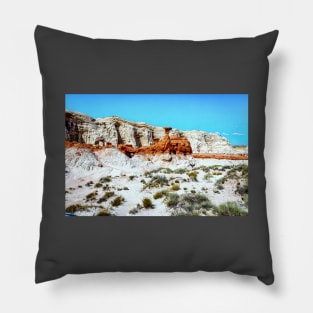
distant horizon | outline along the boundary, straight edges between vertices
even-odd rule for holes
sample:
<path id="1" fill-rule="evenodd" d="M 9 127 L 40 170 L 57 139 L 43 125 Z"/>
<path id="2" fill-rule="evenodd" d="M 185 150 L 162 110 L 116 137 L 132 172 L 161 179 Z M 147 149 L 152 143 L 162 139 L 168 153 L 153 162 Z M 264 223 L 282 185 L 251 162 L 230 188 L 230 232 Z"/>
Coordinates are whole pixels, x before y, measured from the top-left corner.
<path id="1" fill-rule="evenodd" d="M 87 115 L 95 119 L 99 118 L 116 117 L 132 122 L 137 123 L 142 122 L 153 126 L 162 127 L 168 126 L 179 130 L 186 131 L 196 130 L 211 133 L 215 133 L 228 139 L 233 146 L 248 146 L 248 94 L 65 94 L 65 109 L 71 111 Z"/>

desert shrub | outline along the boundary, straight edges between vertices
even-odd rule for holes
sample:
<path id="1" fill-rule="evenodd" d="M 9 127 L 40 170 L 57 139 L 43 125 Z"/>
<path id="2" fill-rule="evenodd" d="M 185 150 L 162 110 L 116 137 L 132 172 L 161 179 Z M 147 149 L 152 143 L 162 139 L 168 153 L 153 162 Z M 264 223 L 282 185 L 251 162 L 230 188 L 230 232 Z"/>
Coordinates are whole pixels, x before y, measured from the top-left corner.
<path id="1" fill-rule="evenodd" d="M 244 186 L 238 185 L 236 186 L 236 190 L 235 192 L 240 194 L 242 197 L 244 194 L 248 194 L 248 185 L 242 185 Z"/>
<path id="2" fill-rule="evenodd" d="M 138 213 L 139 212 L 138 208 L 134 208 L 130 210 L 129 209 L 129 214 L 134 215 Z"/>
<path id="3" fill-rule="evenodd" d="M 95 200 L 97 195 L 98 195 L 97 191 L 94 191 L 92 192 L 87 195 L 86 196 L 86 201 L 90 201 Z"/>
<path id="4" fill-rule="evenodd" d="M 161 187 L 168 184 L 169 183 L 167 178 L 163 175 L 156 175 L 150 179 L 150 181 L 145 184 L 144 189 L 146 188 L 150 188 Z"/>
<path id="5" fill-rule="evenodd" d="M 90 181 L 86 183 L 85 186 L 89 187 L 94 184 L 93 181 Z"/>
<path id="6" fill-rule="evenodd" d="M 82 188 L 81 184 L 80 186 L 79 184 L 78 188 Z"/>
<path id="7" fill-rule="evenodd" d="M 199 181 L 197 180 L 198 172 L 194 171 L 192 171 L 187 174 L 190 178 L 192 181 Z"/>
<path id="8" fill-rule="evenodd" d="M 112 192 L 106 192 L 97 202 L 97 203 L 101 203 L 108 200 L 108 199 L 114 195 L 114 194 L 113 190 Z"/>
<path id="9" fill-rule="evenodd" d="M 218 190 L 223 190 L 224 188 L 225 187 L 221 184 L 219 184 L 216 186 Z"/>
<path id="10" fill-rule="evenodd" d="M 191 194 L 186 194 L 181 196 L 179 200 L 180 207 L 181 207 L 187 211 L 191 212 L 195 210 L 199 210 L 201 209 L 208 210 L 214 207 L 213 206 L 213 205 L 209 199 L 205 195 L 200 193 L 195 194 L 189 193 Z"/>
<path id="11" fill-rule="evenodd" d="M 107 183 L 112 181 L 112 180 L 111 176 L 106 176 L 101 178 L 100 177 L 99 183 Z"/>
<path id="12" fill-rule="evenodd" d="M 99 182 L 94 185 L 96 186 L 94 187 L 99 188 L 103 186 L 101 182 L 100 184 Z"/>
<path id="13" fill-rule="evenodd" d="M 129 188 L 128 187 L 124 187 L 123 190 L 129 190 Z"/>
<path id="14" fill-rule="evenodd" d="M 242 199 L 246 208 L 248 208 L 248 194 L 244 194 L 242 197 Z"/>
<path id="15" fill-rule="evenodd" d="M 214 189 L 213 192 L 217 194 L 220 194 L 220 191 L 216 189 Z"/>
<path id="16" fill-rule="evenodd" d="M 124 203 L 124 198 L 121 196 L 116 197 L 114 200 L 111 201 L 111 205 L 116 207 L 120 205 L 123 201 Z"/>
<path id="17" fill-rule="evenodd" d="M 130 177 L 129 175 L 129 180 L 132 181 L 138 176 L 132 175 Z"/>
<path id="18" fill-rule="evenodd" d="M 177 168 L 179 169 L 175 169 L 173 172 L 176 174 L 182 174 L 186 173 L 186 169 L 182 168 Z"/>
<path id="19" fill-rule="evenodd" d="M 182 188 L 185 190 L 188 190 L 188 188 L 186 187 Z"/>
<path id="20" fill-rule="evenodd" d="M 170 193 L 167 197 L 167 198 L 166 202 L 167 206 L 172 207 L 178 206 L 177 205 L 179 201 L 179 195 L 176 193 Z"/>
<path id="21" fill-rule="evenodd" d="M 206 180 L 208 180 L 213 177 L 212 176 L 210 173 L 206 173 L 204 176 L 205 181 Z"/>
<path id="22" fill-rule="evenodd" d="M 143 178 L 140 182 L 144 184 L 146 184 L 146 182 Z"/>
<path id="23" fill-rule="evenodd" d="M 145 177 L 151 177 L 151 173 L 149 171 L 145 171 L 144 174 Z"/>
<path id="24" fill-rule="evenodd" d="M 197 192 L 193 189 L 192 188 L 191 193 L 195 193 L 194 194 Z"/>
<path id="25" fill-rule="evenodd" d="M 172 172 L 174 171 L 169 168 L 161 168 L 160 172 L 165 174 L 169 174 L 174 173 Z"/>
<path id="26" fill-rule="evenodd" d="M 177 183 L 178 185 L 179 181 L 178 178 L 177 180 L 176 178 L 175 183 Z"/>
<path id="27" fill-rule="evenodd" d="M 79 204 L 74 204 L 69 206 L 64 210 L 68 213 L 72 213 L 72 214 L 78 211 L 82 210 L 86 210 L 88 207 L 89 206 Z"/>
<path id="28" fill-rule="evenodd" d="M 218 171 L 213 171 L 212 175 L 219 176 L 217 175 L 222 175 L 222 172 Z"/>
<path id="29" fill-rule="evenodd" d="M 152 206 L 152 202 L 151 199 L 147 198 L 145 198 L 142 200 L 142 204 L 144 208 L 152 208 L 153 204 Z"/>
<path id="30" fill-rule="evenodd" d="M 157 191 L 159 192 L 156 192 L 153 196 L 154 199 L 158 199 L 163 197 L 163 193 L 161 191 Z"/>
<path id="31" fill-rule="evenodd" d="M 96 216 L 110 216 L 110 214 L 108 210 L 109 209 L 101 209 L 97 214 Z"/>
<path id="32" fill-rule="evenodd" d="M 109 185 L 110 184 L 105 184 L 103 187 L 103 189 L 104 191 L 113 189 L 115 188 Z"/>
<path id="33" fill-rule="evenodd" d="M 180 190 L 180 186 L 178 184 L 174 184 L 172 187 L 173 192 L 174 191 L 176 191 Z"/>
<path id="34" fill-rule="evenodd" d="M 69 193 L 69 191 L 65 190 L 65 194 Z"/>
<path id="35" fill-rule="evenodd" d="M 226 202 L 214 208 L 214 213 L 221 216 L 245 216 L 247 215 L 247 211 L 239 207 L 237 203 L 235 202 Z"/>

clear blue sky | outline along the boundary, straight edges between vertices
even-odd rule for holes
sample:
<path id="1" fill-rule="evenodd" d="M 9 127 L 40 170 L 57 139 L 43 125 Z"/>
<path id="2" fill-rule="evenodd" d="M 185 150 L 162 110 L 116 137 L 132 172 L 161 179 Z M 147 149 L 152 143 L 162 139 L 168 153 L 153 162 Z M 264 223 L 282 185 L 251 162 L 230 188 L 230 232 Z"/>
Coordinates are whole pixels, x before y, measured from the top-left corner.
<path id="1" fill-rule="evenodd" d="M 66 94 L 65 101 L 66 109 L 87 114 L 95 118 L 113 116 L 118 116 L 129 121 L 142 122 L 157 126 L 169 126 L 183 130 L 200 130 L 208 132 L 216 132 L 229 139 L 232 145 L 248 145 L 248 94 Z"/>

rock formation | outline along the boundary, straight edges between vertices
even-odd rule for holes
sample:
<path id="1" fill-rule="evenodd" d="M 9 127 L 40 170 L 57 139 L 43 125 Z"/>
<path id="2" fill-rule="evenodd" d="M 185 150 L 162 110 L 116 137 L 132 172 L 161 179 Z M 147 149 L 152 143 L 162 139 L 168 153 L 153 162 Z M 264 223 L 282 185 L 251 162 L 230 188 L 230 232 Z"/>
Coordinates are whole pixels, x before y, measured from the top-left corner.
<path id="1" fill-rule="evenodd" d="M 178 152 L 183 154 L 194 153 L 208 153 L 237 154 L 238 152 L 234 149 L 226 138 L 214 133 L 209 133 L 197 130 L 183 131 L 176 129 L 166 128 L 149 125 L 145 123 L 131 122 L 115 116 L 95 119 L 87 115 L 77 112 L 65 111 L 65 140 L 71 142 L 77 142 L 83 144 L 95 145 L 99 147 L 104 147 L 108 146 L 115 147 L 120 147 L 122 152 L 129 151 L 129 153 L 166 153 L 172 151 L 172 153 Z"/>
<path id="2" fill-rule="evenodd" d="M 165 134 L 163 139 L 159 140 L 160 139 L 154 139 L 153 145 L 147 146 L 143 146 L 135 149 L 132 145 L 126 144 L 128 145 L 119 144 L 117 148 L 131 158 L 135 154 L 162 154 L 166 153 L 170 154 L 181 154 L 186 155 L 192 153 L 190 142 L 185 137 L 175 136 L 170 136 L 171 127 L 164 127 Z"/>

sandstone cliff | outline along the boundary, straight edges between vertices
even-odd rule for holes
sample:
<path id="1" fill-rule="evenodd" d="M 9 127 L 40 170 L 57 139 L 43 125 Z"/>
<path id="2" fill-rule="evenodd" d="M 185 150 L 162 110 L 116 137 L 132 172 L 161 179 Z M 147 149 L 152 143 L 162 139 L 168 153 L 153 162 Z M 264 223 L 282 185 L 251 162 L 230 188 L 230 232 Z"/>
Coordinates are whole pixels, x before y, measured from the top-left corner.
<path id="1" fill-rule="evenodd" d="M 100 145 L 118 147 L 118 145 L 130 145 L 135 148 L 151 146 L 159 141 L 163 140 L 166 134 L 164 128 L 136 122 L 127 121 L 115 116 L 111 117 L 93 119 L 92 117 L 84 114 L 70 111 L 66 111 L 65 116 L 65 141 L 76 142 L 95 145 Z M 185 131 L 181 131 L 177 129 L 171 129 L 169 136 L 179 144 L 183 142 L 181 138 L 185 138 L 190 144 L 193 153 L 217 153 L 236 154 L 237 152 L 231 145 L 227 139 L 218 135 L 218 134 L 195 130 Z"/>

